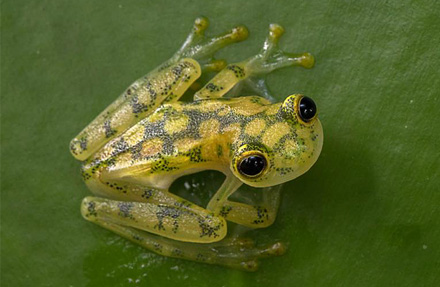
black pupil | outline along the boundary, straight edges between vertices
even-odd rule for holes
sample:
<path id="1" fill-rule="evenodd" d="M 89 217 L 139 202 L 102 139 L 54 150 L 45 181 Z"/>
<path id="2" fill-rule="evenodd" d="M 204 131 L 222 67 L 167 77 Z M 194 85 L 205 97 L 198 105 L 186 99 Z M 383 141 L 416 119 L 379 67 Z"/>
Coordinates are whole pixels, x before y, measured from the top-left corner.
<path id="1" fill-rule="evenodd" d="M 316 105 L 312 99 L 308 97 L 303 97 L 300 101 L 299 110 L 299 114 L 302 120 L 306 122 L 309 121 L 315 116 L 316 112 Z"/>
<path id="2" fill-rule="evenodd" d="M 257 175 L 262 172 L 266 165 L 266 163 L 265 159 L 261 156 L 256 155 L 252 155 L 242 160 L 239 165 L 239 171 L 243 174 L 249 176 L 253 176 Z"/>

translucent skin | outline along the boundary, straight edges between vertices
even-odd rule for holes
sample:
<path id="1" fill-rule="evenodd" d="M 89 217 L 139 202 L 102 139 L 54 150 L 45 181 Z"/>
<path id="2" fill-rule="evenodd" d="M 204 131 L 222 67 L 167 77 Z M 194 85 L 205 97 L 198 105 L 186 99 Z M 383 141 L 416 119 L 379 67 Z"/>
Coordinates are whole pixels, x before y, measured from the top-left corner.
<path id="1" fill-rule="evenodd" d="M 240 26 L 220 36 L 205 40 L 203 33 L 208 24 L 207 18 L 199 18 L 183 47 L 168 61 L 131 85 L 115 102 L 108 107 L 71 142 L 71 151 L 75 158 L 83 161 L 82 174 L 87 185 L 97 197 L 87 197 L 83 201 L 81 210 L 84 218 L 113 231 L 159 254 L 249 270 L 257 270 L 257 258 L 282 254 L 286 247 L 279 242 L 266 246 L 254 246 L 251 240 L 241 238 L 227 239 L 227 221 L 254 228 L 268 227 L 275 220 L 279 199 L 279 184 L 294 179 L 308 170 L 316 161 L 321 151 L 323 140 L 322 126 L 316 116 L 306 123 L 299 115 L 298 108 L 302 95 L 295 94 L 287 97 L 282 103 L 271 103 L 269 94 L 262 80 L 255 81 L 255 77 L 284 66 L 297 65 L 309 68 L 313 66 L 313 57 L 309 54 L 288 54 L 278 49 L 277 42 L 283 31 L 279 25 L 271 25 L 269 35 L 261 52 L 248 60 L 226 66 L 224 61 L 212 60 L 212 54 L 225 45 L 246 39 L 248 33 L 246 27 Z M 176 178 L 204 170 L 218 170 L 226 175 L 225 181 L 206 207 L 200 207 L 169 192 L 168 188 Z M 239 203 L 228 199 L 243 183 L 256 187 L 263 187 L 263 200 L 254 204 Z M 177 101 L 206 70 L 221 70 L 214 78 L 195 94 L 193 102 L 185 103 Z M 256 176 L 247 176 L 237 167 L 243 158 L 256 153 L 265 159 L 265 168 Z M 239 97 L 234 88 L 244 84 L 251 86 L 262 96 Z M 226 93 L 234 97 L 222 98 Z"/>

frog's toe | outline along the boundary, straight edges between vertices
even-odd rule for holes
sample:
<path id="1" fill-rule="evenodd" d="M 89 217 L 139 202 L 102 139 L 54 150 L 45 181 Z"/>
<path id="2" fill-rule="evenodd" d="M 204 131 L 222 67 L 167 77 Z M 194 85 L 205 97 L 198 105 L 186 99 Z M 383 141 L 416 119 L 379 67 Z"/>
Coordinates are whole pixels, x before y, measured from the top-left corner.
<path id="1" fill-rule="evenodd" d="M 309 53 L 291 53 L 283 51 L 278 47 L 278 43 L 281 37 L 284 33 L 284 28 L 277 24 L 271 24 L 269 27 L 269 32 L 261 50 L 257 55 L 248 60 L 246 67 L 252 74 L 266 74 L 277 69 L 289 66 L 300 66 L 304 68 L 312 68 L 315 62 L 314 57 Z"/>
<path id="2" fill-rule="evenodd" d="M 195 19 L 193 28 L 195 34 L 202 36 L 204 35 L 204 33 L 209 26 L 209 22 L 208 18 L 204 17 L 205 16 L 201 16 Z"/>
<path id="3" fill-rule="evenodd" d="M 257 271 L 259 266 L 259 262 L 257 260 L 253 259 L 253 260 L 246 261 L 241 263 L 241 267 L 246 271 L 253 272 Z"/>
<path id="4" fill-rule="evenodd" d="M 270 24 L 269 29 L 269 35 L 267 41 L 269 41 L 273 43 L 277 43 L 278 41 L 284 33 L 285 30 L 284 29 L 281 25 L 277 24 Z"/>
<path id="5" fill-rule="evenodd" d="M 260 251 L 258 255 L 258 257 L 266 257 L 279 256 L 283 255 L 286 251 L 287 250 L 287 246 L 284 243 L 278 242 L 275 243 L 270 245 L 263 246 L 265 247 L 260 247 Z"/>
<path id="6" fill-rule="evenodd" d="M 231 39 L 237 42 L 242 41 L 247 39 L 249 35 L 249 31 L 247 27 L 243 25 L 240 25 L 232 29 L 230 36 L 231 36 Z"/>
<path id="7" fill-rule="evenodd" d="M 287 247 L 284 243 L 278 242 L 268 248 L 268 254 L 269 254 L 273 256 L 279 256 L 285 254 L 287 250 Z"/>
<path id="8" fill-rule="evenodd" d="M 198 61 L 205 61 L 211 59 L 216 51 L 228 45 L 245 40 L 249 34 L 248 30 L 244 25 L 237 26 L 229 31 L 214 37 L 205 36 L 205 31 L 209 25 L 208 19 L 204 17 L 198 17 L 195 21 L 192 29 L 186 40 L 180 50 L 174 55 L 173 59 L 177 60 L 185 58 L 192 58 Z"/>

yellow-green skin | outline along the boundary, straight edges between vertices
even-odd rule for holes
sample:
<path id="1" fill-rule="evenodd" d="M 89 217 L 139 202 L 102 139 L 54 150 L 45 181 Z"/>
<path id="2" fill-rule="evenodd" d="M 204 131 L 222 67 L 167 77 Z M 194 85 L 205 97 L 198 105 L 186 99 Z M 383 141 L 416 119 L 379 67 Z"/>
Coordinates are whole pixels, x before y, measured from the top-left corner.
<path id="1" fill-rule="evenodd" d="M 321 124 L 317 118 L 305 123 L 298 115 L 298 105 L 302 95 L 292 95 L 286 98 L 283 103 L 272 103 L 262 97 L 256 96 L 221 98 L 235 86 L 252 75 L 255 68 L 247 61 L 227 66 L 197 93 L 193 102 L 185 103 L 177 101 L 183 94 L 201 75 L 203 69 L 195 59 L 174 57 L 163 65 L 131 85 L 125 92 L 74 139 L 71 144 L 71 152 L 78 159 L 83 161 L 82 174 L 87 185 L 97 197 L 86 197 L 82 204 L 82 213 L 84 217 L 160 254 L 250 270 L 257 269 L 257 258 L 282 254 L 286 247 L 281 243 L 256 248 L 248 239 L 224 239 L 227 233 L 226 220 L 254 228 L 266 227 L 273 223 L 278 206 L 279 192 L 272 187 L 293 179 L 307 171 L 316 161 L 321 151 L 323 136 Z M 206 207 L 200 207 L 169 192 L 168 189 L 176 178 L 204 170 L 218 170 L 226 175 L 225 182 Z M 252 205 L 230 201 L 228 197 L 243 183 L 255 187 L 265 187 L 261 192 L 269 193 L 262 202 Z M 241 174 L 237 167 L 241 160 L 251 154 L 264 155 L 268 165 L 259 176 L 251 177 Z M 238 41 L 247 36 L 247 30 L 239 26 L 226 36 Z M 193 33 L 198 34 L 200 27 L 206 19 L 198 18 Z M 314 60 L 303 56 L 303 66 L 311 65 L 307 61 Z M 280 26 L 271 26 L 271 33 L 275 31 Z"/>

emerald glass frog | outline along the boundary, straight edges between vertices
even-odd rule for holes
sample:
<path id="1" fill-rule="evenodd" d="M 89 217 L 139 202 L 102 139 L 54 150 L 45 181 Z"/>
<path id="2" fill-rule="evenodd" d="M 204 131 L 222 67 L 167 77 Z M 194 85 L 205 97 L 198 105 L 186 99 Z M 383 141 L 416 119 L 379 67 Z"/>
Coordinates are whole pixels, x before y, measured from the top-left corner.
<path id="1" fill-rule="evenodd" d="M 159 254 L 249 270 L 256 270 L 259 258 L 282 254 L 286 247 L 280 242 L 258 247 L 249 239 L 227 237 L 227 221 L 253 228 L 267 227 L 274 222 L 279 202 L 281 183 L 292 180 L 307 171 L 316 161 L 322 148 L 323 133 L 314 102 L 310 98 L 297 94 L 290 95 L 282 103 L 274 103 L 261 76 L 281 67 L 292 66 L 312 67 L 315 61 L 309 53 L 291 54 L 279 49 L 277 44 L 284 28 L 275 24 L 270 25 L 269 34 L 260 53 L 242 62 L 226 65 L 225 61 L 212 58 L 215 52 L 229 44 L 247 39 L 248 31 L 243 25 L 216 37 L 208 38 L 203 34 L 209 24 L 206 18 L 198 18 L 182 48 L 169 60 L 130 86 L 71 142 L 70 149 L 76 159 L 83 161 L 82 175 L 88 187 L 96 196 L 84 198 L 81 208 L 83 217 Z M 204 170 L 217 170 L 226 175 L 225 181 L 206 206 L 198 206 L 168 191 L 175 178 Z M 250 203 L 234 201 L 228 198 L 243 184 L 258 188 L 262 195 L 262 201 Z M 196 86 L 198 77 L 205 71 L 218 72 L 208 83 L 196 92 L 192 102 L 185 103 L 178 100 L 187 90 Z M 255 96 L 238 97 L 242 88 L 255 91 Z"/>

